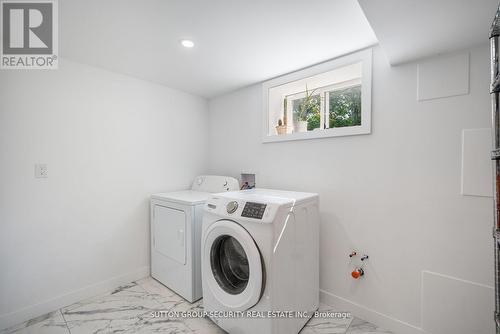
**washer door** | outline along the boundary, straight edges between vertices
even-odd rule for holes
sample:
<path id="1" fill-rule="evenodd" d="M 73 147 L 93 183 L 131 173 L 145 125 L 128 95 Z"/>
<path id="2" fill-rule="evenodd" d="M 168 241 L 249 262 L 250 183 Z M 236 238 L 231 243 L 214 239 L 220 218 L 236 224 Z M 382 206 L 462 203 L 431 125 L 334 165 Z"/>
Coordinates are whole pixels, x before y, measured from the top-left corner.
<path id="1" fill-rule="evenodd" d="M 253 239 L 245 229 L 235 222 L 227 220 L 220 220 L 211 225 L 206 232 L 203 242 L 203 277 L 204 281 L 214 296 L 221 304 L 229 309 L 237 311 L 244 311 L 255 305 L 260 300 L 263 279 L 260 253 Z"/>

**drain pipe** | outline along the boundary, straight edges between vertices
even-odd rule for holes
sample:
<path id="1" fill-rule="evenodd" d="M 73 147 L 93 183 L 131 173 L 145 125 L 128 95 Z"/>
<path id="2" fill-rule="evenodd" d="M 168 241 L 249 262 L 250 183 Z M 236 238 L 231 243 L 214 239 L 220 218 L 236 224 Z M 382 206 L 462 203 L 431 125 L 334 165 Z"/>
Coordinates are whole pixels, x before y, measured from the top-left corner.
<path id="1" fill-rule="evenodd" d="M 500 74 L 499 61 L 500 51 L 499 47 L 500 27 L 500 6 L 499 6 L 492 24 L 489 37 L 490 41 L 491 57 L 491 84 L 490 91 L 492 103 L 492 108 L 493 148 L 491 157 L 494 162 L 494 224 L 493 228 L 494 248 L 494 256 L 495 266 L 494 270 L 495 278 L 495 312 L 494 317 L 496 325 L 496 333 L 500 334 L 500 253 L 500 227 L 499 223 L 500 209 L 500 98 Z"/>

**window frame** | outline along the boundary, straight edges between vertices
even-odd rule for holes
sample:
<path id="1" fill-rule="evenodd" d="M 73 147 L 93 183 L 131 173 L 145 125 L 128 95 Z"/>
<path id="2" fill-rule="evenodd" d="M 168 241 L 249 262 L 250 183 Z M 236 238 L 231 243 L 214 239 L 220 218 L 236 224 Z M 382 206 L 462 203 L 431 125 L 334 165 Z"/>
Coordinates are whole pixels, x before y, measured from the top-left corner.
<path id="1" fill-rule="evenodd" d="M 263 123 L 262 142 L 264 143 L 299 140 L 369 134 L 371 133 L 371 103 L 372 69 L 372 49 L 369 48 L 344 56 L 301 70 L 284 75 L 267 81 L 262 84 L 263 102 Z M 325 122 L 325 117 L 329 117 L 329 113 L 326 112 L 326 96 L 328 91 L 336 90 L 354 86 L 361 84 L 361 125 L 355 126 L 331 128 L 321 128 L 305 132 L 288 133 L 281 135 L 274 134 L 270 135 L 269 93 L 270 89 L 307 78 L 357 63 L 361 63 L 362 67 L 361 74 L 361 78 L 355 78 L 323 87 L 315 88 L 320 91 L 321 103 L 321 124 L 325 124 L 329 125 L 329 122 Z M 299 92 L 284 96 L 287 100 L 287 118 L 293 122 L 292 101 L 289 100 L 289 96 L 296 96 L 293 100 L 299 99 L 298 95 L 302 95 L 305 92 Z M 358 80 L 357 84 L 351 83 Z"/>

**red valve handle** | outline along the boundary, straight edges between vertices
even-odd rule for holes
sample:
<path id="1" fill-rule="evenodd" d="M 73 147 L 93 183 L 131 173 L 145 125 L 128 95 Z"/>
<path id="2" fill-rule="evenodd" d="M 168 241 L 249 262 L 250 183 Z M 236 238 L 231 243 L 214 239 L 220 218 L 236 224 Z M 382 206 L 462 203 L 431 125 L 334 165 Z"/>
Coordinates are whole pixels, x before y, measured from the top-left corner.
<path id="1" fill-rule="evenodd" d="M 364 275 L 364 272 L 362 268 L 358 268 L 353 271 L 352 270 L 351 276 L 355 279 L 357 279 Z"/>

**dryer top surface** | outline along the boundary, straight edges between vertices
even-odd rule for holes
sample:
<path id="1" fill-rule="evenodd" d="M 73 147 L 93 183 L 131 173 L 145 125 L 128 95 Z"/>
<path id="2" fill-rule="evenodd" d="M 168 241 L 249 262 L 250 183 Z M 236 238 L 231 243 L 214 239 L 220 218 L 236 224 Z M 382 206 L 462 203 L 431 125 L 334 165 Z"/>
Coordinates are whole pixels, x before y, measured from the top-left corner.
<path id="1" fill-rule="evenodd" d="M 154 194 L 150 197 L 153 199 L 183 204 L 192 205 L 200 204 L 205 202 L 211 194 L 207 192 L 203 192 L 190 190 L 181 191 L 162 193 Z"/>

